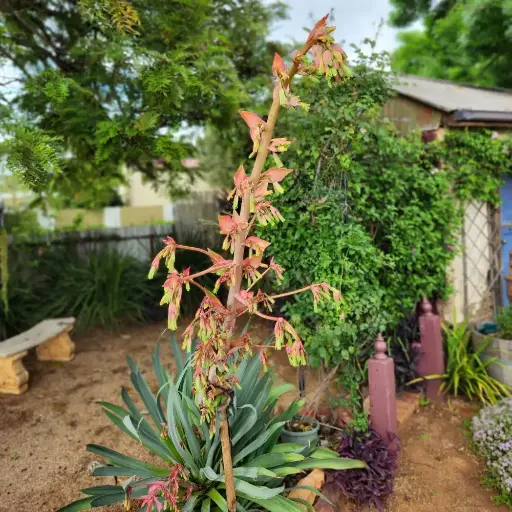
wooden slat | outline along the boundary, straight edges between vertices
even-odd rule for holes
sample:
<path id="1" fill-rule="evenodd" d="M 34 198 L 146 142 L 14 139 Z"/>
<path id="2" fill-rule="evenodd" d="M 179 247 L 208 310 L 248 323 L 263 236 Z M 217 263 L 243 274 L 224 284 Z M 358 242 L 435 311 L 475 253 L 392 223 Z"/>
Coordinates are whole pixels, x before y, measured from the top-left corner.
<path id="1" fill-rule="evenodd" d="M 7 357 L 16 353 L 28 350 L 41 344 L 55 337 L 64 332 L 68 332 L 73 328 L 75 321 L 74 317 L 67 318 L 47 319 L 37 324 L 30 329 L 18 335 L 8 339 L 0 343 L 0 357 Z"/>

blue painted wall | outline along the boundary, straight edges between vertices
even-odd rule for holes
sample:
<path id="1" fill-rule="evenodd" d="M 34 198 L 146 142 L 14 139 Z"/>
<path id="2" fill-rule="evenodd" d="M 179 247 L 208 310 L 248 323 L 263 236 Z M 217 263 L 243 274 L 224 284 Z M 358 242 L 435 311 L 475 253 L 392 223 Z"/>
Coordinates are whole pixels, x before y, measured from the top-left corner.
<path id="1" fill-rule="evenodd" d="M 509 254 L 512 249 L 512 177 L 506 177 L 504 185 L 501 190 L 501 198 L 502 202 L 501 207 L 502 241 L 502 275 L 504 276 L 509 274 Z M 506 283 L 504 278 L 502 278 L 503 299 L 504 305 L 508 305 L 508 300 L 506 292 Z"/>

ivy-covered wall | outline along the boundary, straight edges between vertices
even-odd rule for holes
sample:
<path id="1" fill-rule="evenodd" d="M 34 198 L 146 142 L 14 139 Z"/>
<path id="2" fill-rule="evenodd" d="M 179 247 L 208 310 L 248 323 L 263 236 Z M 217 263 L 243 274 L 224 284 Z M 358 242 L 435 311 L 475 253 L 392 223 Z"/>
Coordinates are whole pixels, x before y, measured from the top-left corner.
<path id="1" fill-rule="evenodd" d="M 312 363 L 343 364 L 353 359 L 365 360 L 377 330 L 392 337 L 398 324 L 409 315 L 422 295 L 446 299 L 452 291 L 446 272 L 459 250 L 459 235 L 465 202 L 472 200 L 498 203 L 502 173 L 510 171 L 511 164 L 506 144 L 485 130 L 447 132 L 443 140 L 424 144 L 419 133 L 401 136 L 394 127 L 382 121 L 382 106 L 391 96 L 390 79 L 379 56 L 374 55 L 355 66 L 353 79 L 330 89 L 311 88 L 303 81 L 300 96 L 311 104 L 310 111 L 297 118 L 297 112 L 293 116 L 293 126 L 281 130 L 297 134 L 297 141 L 286 155 L 286 166 L 297 170 L 285 183 L 286 193 L 278 205 L 286 221 L 286 228 L 275 229 L 269 249 L 281 265 L 294 270 L 288 272 L 283 288 L 300 287 L 306 282 L 324 280 L 340 288 L 345 298 L 343 315 L 326 307 L 314 313 L 310 297 L 302 296 L 285 304 L 284 310 L 302 325 Z"/>

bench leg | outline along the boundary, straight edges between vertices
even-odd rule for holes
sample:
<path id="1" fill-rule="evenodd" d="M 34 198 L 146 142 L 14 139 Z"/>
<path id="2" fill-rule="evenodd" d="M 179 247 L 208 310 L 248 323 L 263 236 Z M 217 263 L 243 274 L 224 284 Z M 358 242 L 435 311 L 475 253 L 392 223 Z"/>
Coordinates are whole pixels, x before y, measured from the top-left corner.
<path id="1" fill-rule="evenodd" d="M 24 393 L 28 388 L 28 383 L 29 375 L 23 365 L 22 358 L 28 353 L 25 351 L 6 357 L 0 357 L 0 393 L 19 394 L 17 395 Z"/>
<path id="2" fill-rule="evenodd" d="M 40 345 L 36 347 L 36 353 L 38 360 L 43 361 L 63 361 L 63 362 L 72 360 L 74 356 L 75 345 L 70 338 L 68 333 L 64 332 Z"/>

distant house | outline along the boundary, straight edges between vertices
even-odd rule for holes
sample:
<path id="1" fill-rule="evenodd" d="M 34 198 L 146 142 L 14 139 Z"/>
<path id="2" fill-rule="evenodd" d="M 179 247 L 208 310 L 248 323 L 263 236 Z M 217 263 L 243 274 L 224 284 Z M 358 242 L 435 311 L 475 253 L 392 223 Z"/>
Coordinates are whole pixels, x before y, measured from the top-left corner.
<path id="1" fill-rule="evenodd" d="M 127 186 L 122 188 L 122 196 L 128 206 L 154 206 L 159 205 L 161 206 L 170 202 L 170 197 L 166 183 L 156 184 L 147 180 L 141 172 L 128 170 L 126 173 L 127 181 Z M 199 193 L 212 192 L 215 190 L 207 181 L 197 178 L 194 183 L 194 191 Z M 188 158 L 181 161 L 184 167 L 190 169 L 198 169 L 200 165 L 199 159 Z M 154 160 L 153 164 L 156 168 L 160 168 L 164 166 L 164 162 L 159 160 Z"/>
<path id="2" fill-rule="evenodd" d="M 503 304 L 507 303 L 505 276 L 509 273 L 509 254 L 512 250 L 512 177 L 505 177 L 505 184 L 501 190 L 502 206 L 498 209 L 491 209 L 489 205 L 473 202 L 467 205 L 464 225 L 461 235 L 462 253 L 456 257 L 450 273 L 455 292 L 448 303 L 444 305 L 443 312 L 446 319 L 450 320 L 454 308 L 460 320 L 464 317 L 476 320 L 488 318 Z M 512 90 L 469 86 L 448 81 L 412 76 L 401 76 L 394 88 L 397 94 L 384 106 L 383 115 L 393 123 L 401 133 L 406 134 L 414 130 L 421 130 L 426 141 L 444 137 L 445 130 L 455 130 L 463 128 L 476 129 L 486 128 L 492 130 L 495 136 L 512 136 Z"/>
<path id="3" fill-rule="evenodd" d="M 19 179 L 11 174 L 4 173 L 0 173 L 0 199 L 7 209 L 18 208 L 28 205 L 34 197 L 33 193 L 29 191 L 29 189 L 21 183 Z"/>

